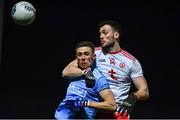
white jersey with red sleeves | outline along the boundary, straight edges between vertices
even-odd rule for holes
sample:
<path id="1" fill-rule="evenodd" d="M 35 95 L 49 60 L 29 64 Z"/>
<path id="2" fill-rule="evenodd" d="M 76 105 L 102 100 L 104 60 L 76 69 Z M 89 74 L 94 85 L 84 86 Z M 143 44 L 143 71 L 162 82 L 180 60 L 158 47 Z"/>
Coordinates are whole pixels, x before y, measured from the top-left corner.
<path id="1" fill-rule="evenodd" d="M 95 51 L 96 55 L 96 63 L 99 70 L 108 78 L 108 82 L 113 93 L 115 97 L 116 102 L 120 102 L 121 103 L 124 99 L 128 97 L 130 88 L 131 86 L 132 79 L 136 77 L 143 76 L 143 73 L 142 68 L 138 60 L 133 56 L 129 53 L 122 49 L 120 51 L 114 52 L 105 53 L 103 52 L 101 47 L 97 47 Z"/>

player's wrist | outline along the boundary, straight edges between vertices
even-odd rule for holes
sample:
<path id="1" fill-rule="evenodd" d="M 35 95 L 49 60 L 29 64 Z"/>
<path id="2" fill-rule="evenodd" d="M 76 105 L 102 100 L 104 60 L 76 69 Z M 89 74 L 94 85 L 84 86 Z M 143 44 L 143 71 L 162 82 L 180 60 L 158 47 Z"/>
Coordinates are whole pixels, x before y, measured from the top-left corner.
<path id="1" fill-rule="evenodd" d="M 89 101 L 88 100 L 84 100 L 84 107 L 88 107 L 89 105 Z"/>
<path id="2" fill-rule="evenodd" d="M 87 102 L 87 107 L 91 106 L 90 105 L 90 101 Z"/>
<path id="3" fill-rule="evenodd" d="M 137 97 L 137 96 L 134 92 L 129 95 L 133 98 L 134 102 L 136 102 L 138 98 Z"/>

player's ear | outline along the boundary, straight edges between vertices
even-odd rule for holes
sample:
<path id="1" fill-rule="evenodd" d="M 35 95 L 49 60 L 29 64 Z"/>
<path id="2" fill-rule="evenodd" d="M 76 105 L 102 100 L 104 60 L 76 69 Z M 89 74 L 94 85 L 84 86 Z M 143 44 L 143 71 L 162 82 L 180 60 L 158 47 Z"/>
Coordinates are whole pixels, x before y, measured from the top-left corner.
<path id="1" fill-rule="evenodd" d="M 114 35 L 115 38 L 119 38 L 120 34 L 117 32 L 115 32 Z"/>

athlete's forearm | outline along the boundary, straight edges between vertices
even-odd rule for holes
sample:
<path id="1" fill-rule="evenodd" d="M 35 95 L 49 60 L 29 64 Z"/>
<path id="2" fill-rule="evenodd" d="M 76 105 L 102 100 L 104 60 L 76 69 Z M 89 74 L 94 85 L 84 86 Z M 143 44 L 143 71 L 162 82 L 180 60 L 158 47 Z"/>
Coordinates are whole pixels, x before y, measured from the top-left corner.
<path id="1" fill-rule="evenodd" d="M 70 79 L 76 78 L 82 76 L 82 70 L 79 68 L 77 66 L 75 61 L 71 62 L 68 66 L 65 67 L 62 73 L 62 77 Z"/>
<path id="2" fill-rule="evenodd" d="M 135 98 L 136 96 L 137 101 L 146 100 L 149 98 L 149 94 L 148 89 L 142 89 L 140 90 L 139 90 L 135 92 L 134 93 Z"/>
<path id="3" fill-rule="evenodd" d="M 134 77 L 133 82 L 137 90 L 138 91 L 134 92 L 135 98 L 136 96 L 137 101 L 143 100 L 147 100 L 149 97 L 149 92 L 147 83 L 144 77 L 145 76 L 142 76 L 140 77 L 135 78 Z"/>
<path id="4" fill-rule="evenodd" d="M 104 110 L 109 111 L 115 111 L 116 109 L 116 104 L 115 103 L 103 102 L 99 102 L 89 101 L 88 107 L 92 107 L 92 108 Z"/>

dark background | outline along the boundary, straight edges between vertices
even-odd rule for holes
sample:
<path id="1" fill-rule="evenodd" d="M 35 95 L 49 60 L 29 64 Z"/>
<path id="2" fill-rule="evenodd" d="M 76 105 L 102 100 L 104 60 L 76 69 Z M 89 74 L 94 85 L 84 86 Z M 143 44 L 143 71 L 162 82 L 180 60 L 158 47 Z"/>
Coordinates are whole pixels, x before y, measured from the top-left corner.
<path id="1" fill-rule="evenodd" d="M 150 92 L 150 100 L 143 102 L 138 102 L 135 107 L 133 113 L 132 118 L 180 118 L 180 114 L 179 107 L 180 107 L 179 88 L 179 71 L 180 66 L 179 49 L 179 29 L 180 25 L 179 6 L 178 2 L 174 1 L 163 2 L 151 1 L 142 2 L 138 1 L 114 0 L 105 1 L 107 0 L 98 1 L 84 0 L 51 0 L 47 1 L 43 0 L 29 0 L 35 7 L 37 11 L 37 16 L 35 21 L 30 26 L 24 27 L 19 26 L 13 22 L 10 14 L 12 6 L 19 0 L 5 0 L 4 11 L 2 45 L 2 75 L 0 85 L 0 118 L 54 118 L 54 114 L 55 110 L 65 94 L 67 83 L 64 79 L 61 78 L 61 72 L 66 65 L 72 60 L 74 59 L 74 48 L 77 43 L 83 40 L 90 40 L 95 43 L 96 46 L 99 46 L 97 25 L 101 20 L 116 20 L 121 23 L 123 27 L 123 32 L 120 46 L 135 56 L 141 63 L 143 67 L 144 73 L 148 83 Z"/>

